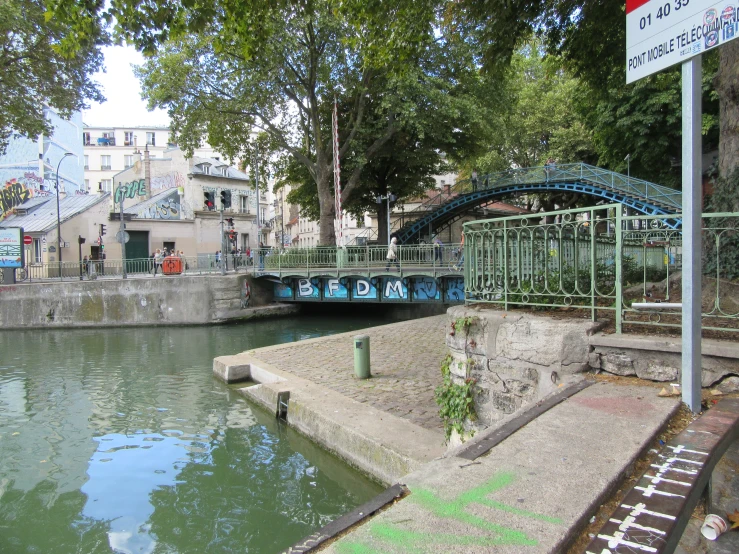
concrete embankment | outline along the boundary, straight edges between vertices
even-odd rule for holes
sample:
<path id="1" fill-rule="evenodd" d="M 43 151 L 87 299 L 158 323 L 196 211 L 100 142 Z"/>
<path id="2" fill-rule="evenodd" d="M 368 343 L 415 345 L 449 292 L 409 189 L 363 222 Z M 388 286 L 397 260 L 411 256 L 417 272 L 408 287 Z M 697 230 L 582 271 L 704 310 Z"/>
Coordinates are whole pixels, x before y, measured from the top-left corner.
<path id="1" fill-rule="evenodd" d="M 353 337 L 356 332 L 268 347 L 214 359 L 214 374 L 229 382 L 251 380 L 261 384 L 242 388 L 241 393 L 276 414 L 281 398 L 287 402 L 288 423 L 352 465 L 386 484 L 390 484 L 445 452 L 444 437 L 432 392 L 446 348 L 443 342 L 445 315 L 361 330 L 370 337 L 372 356 L 372 379 L 362 381 L 355 379 L 353 369 Z"/>
<path id="2" fill-rule="evenodd" d="M 213 324 L 294 313 L 300 309 L 296 306 L 272 304 L 272 285 L 245 275 L 232 274 L 223 276 L 218 275 L 124 279 L 100 279 L 92 281 L 51 282 L 0 286 L 0 326 L 7 328 L 104 327 L 125 326 Z M 249 302 L 245 301 L 248 282 Z"/>
<path id="3" fill-rule="evenodd" d="M 244 395 L 275 413 L 286 413 L 287 422 L 346 461 L 387 484 L 402 483 L 409 494 L 330 543 L 323 544 L 324 551 L 342 554 L 353 552 L 507 552 L 563 552 L 645 452 L 658 444 L 655 440 L 679 406 L 679 399 L 658 397 L 659 386 L 582 381 L 606 352 L 596 338 L 597 326 L 581 320 L 563 321 L 518 314 L 470 313 L 456 307 L 445 317 L 434 317 L 362 330 L 371 337 L 372 379 L 360 380 L 353 378 L 352 338 L 357 332 L 255 350 L 214 360 L 214 373 L 226 381 L 251 380 L 260 384 L 239 389 Z M 447 450 L 432 393 L 441 381 L 439 366 L 449 352 L 466 372 L 456 378 L 477 378 L 476 404 L 482 417 L 474 439 Z M 302 552 L 327 540 L 320 531 L 287 552 Z M 627 353 L 637 369 L 644 344 Z M 545 410 L 539 405 L 566 391 L 571 391 Z M 509 427 L 501 441 L 491 440 Z M 608 344 L 608 348 L 623 348 L 623 344 Z M 724 355 L 723 349 L 709 354 Z"/>

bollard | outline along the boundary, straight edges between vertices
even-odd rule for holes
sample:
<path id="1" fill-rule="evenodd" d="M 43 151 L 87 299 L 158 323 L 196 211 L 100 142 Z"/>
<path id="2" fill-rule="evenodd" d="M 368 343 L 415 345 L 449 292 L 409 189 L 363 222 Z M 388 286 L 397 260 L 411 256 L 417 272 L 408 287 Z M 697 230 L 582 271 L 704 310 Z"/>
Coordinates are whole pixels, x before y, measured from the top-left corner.
<path id="1" fill-rule="evenodd" d="M 356 378 L 365 379 L 371 377 L 370 366 L 370 337 L 365 335 L 354 336 L 354 366 Z"/>

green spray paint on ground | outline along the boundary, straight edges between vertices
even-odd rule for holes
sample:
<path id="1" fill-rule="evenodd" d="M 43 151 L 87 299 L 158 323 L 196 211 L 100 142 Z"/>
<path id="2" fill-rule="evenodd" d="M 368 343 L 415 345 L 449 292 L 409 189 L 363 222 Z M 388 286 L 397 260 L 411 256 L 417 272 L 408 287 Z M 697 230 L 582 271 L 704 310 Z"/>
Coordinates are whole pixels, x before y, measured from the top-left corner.
<path id="1" fill-rule="evenodd" d="M 555 518 L 516 508 L 500 502 L 489 499 L 488 495 L 504 488 L 514 482 L 515 476 L 511 473 L 498 473 L 485 483 L 462 493 L 452 500 L 441 499 L 431 491 L 423 489 L 414 490 L 406 501 L 415 503 L 440 519 L 457 521 L 486 532 L 485 536 L 451 534 L 447 533 L 427 533 L 404 530 L 395 525 L 380 522 L 370 523 L 368 529 L 372 537 L 393 547 L 395 552 L 404 552 L 410 554 L 421 554 L 428 552 L 429 544 L 440 545 L 498 546 L 506 545 L 535 546 L 539 543 L 521 531 L 503 526 L 467 512 L 466 508 L 471 504 L 478 504 L 527 518 L 554 524 L 562 524 L 561 519 Z M 387 550 L 378 550 L 359 541 L 349 541 L 337 543 L 337 551 L 341 554 L 381 554 Z"/>

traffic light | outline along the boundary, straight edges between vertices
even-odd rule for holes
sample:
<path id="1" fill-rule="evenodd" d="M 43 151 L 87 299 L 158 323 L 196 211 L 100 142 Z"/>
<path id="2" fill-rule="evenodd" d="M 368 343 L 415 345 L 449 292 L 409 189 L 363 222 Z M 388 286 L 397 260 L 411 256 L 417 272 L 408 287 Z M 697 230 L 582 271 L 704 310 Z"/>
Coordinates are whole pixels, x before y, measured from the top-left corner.
<path id="1" fill-rule="evenodd" d="M 233 228 L 234 226 L 234 219 L 232 218 L 227 218 L 226 221 L 229 227 Z"/>
<path id="2" fill-rule="evenodd" d="M 236 239 L 236 234 L 234 230 L 230 231 L 228 237 L 230 242 L 235 243 Z"/>
<path id="3" fill-rule="evenodd" d="M 221 190 L 220 194 L 221 204 L 221 205 L 223 209 L 228 208 L 231 206 L 231 192 L 227 190 Z"/>
<path id="4" fill-rule="evenodd" d="M 100 224 L 100 237 L 105 236 L 106 232 L 106 225 L 104 224 Z"/>
<path id="5" fill-rule="evenodd" d="M 214 204 L 213 193 L 204 191 L 204 205 L 206 210 L 213 210 L 214 208 Z"/>

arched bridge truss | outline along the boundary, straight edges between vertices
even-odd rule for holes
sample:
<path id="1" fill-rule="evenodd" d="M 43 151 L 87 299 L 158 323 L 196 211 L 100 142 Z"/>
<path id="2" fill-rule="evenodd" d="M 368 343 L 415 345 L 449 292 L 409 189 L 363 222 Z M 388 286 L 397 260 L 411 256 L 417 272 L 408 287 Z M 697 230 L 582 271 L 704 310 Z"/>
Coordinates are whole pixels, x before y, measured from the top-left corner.
<path id="1" fill-rule="evenodd" d="M 680 191 L 582 163 L 515 169 L 479 177 L 476 184 L 469 180 L 458 183 L 449 191 L 428 201 L 415 210 L 419 216 L 396 232 L 401 245 L 420 241 L 422 234 L 430 230 L 437 232 L 461 217 L 473 208 L 505 195 L 535 192 L 576 192 L 601 198 L 610 203 L 616 202 L 629 207 L 644 215 L 666 215 L 677 214 L 681 211 L 682 203 Z M 680 216 L 666 222 L 672 228 L 680 226 Z M 412 211 L 405 215 L 413 215 Z"/>

